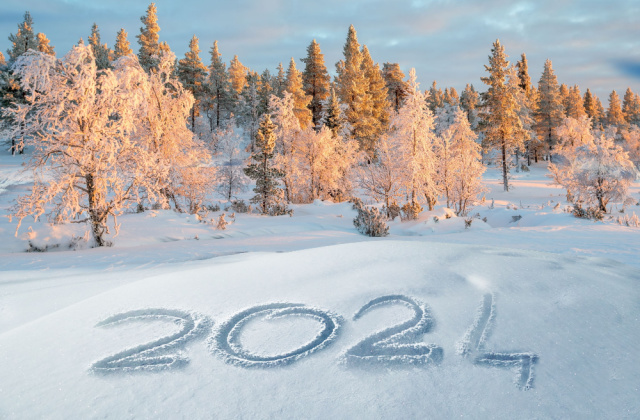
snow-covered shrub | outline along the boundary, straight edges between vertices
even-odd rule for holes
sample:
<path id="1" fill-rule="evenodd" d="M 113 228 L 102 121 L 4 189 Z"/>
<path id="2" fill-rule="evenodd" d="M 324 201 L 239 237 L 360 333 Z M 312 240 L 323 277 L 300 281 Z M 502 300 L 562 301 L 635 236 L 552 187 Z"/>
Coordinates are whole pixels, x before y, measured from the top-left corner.
<path id="1" fill-rule="evenodd" d="M 249 211 L 249 207 L 244 200 L 233 200 L 231 203 L 230 209 L 238 213 L 246 213 Z"/>
<path id="2" fill-rule="evenodd" d="M 402 215 L 402 221 L 411 220 L 415 220 L 418 218 L 419 214 L 423 209 L 418 202 L 414 201 L 404 204 L 401 209 Z"/>
<path id="3" fill-rule="evenodd" d="M 228 224 L 229 224 L 225 219 L 225 214 L 223 213 L 221 213 L 217 222 L 217 224 L 216 228 L 219 230 L 225 230 Z"/>
<path id="4" fill-rule="evenodd" d="M 580 203 L 575 203 L 571 211 L 574 216 L 579 218 L 590 219 L 599 221 L 604 218 L 604 211 L 597 207 L 589 207 L 583 208 Z"/>
<path id="5" fill-rule="evenodd" d="M 389 231 L 389 227 L 386 225 L 384 216 L 379 212 L 377 208 L 371 207 L 372 208 L 363 207 L 359 207 L 357 217 L 353 220 L 354 225 L 359 232 L 370 237 L 383 237 L 388 235 Z"/>
<path id="6" fill-rule="evenodd" d="M 626 214 L 620 218 L 620 215 L 617 219 L 618 224 L 623 225 L 621 226 L 636 227 L 640 227 L 640 220 L 634 211 L 630 217 L 628 214 Z"/>
<path id="7" fill-rule="evenodd" d="M 390 203 L 388 208 L 384 205 L 383 210 L 386 214 L 389 219 L 393 221 L 397 217 L 401 215 L 401 209 L 399 205 L 394 201 Z"/>

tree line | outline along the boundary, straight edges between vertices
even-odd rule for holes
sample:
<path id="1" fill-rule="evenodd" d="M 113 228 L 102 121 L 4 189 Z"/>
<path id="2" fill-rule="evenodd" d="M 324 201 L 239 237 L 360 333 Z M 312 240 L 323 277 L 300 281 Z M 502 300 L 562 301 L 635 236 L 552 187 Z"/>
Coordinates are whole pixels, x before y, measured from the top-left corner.
<path id="1" fill-rule="evenodd" d="M 292 57 L 286 70 L 281 63 L 273 75 L 268 69 L 259 74 L 243 65 L 236 54 L 227 67 L 215 41 L 211 47 L 208 67 L 201 60 L 198 39 L 194 34 L 184 58 L 177 60 L 166 42 L 160 41 L 156 7 L 152 2 L 141 19 L 138 54 L 134 54 L 124 29 L 119 30 L 113 50 L 101 41 L 98 26 L 93 24 L 87 45 L 82 40 L 60 60 L 44 34 L 34 34 L 32 16 L 27 12 L 15 35 L 11 34 L 7 61 L 0 52 L 0 102 L 3 125 L 8 128 L 12 152 L 21 154 L 26 145 L 34 147 L 33 170 L 50 173 L 47 181 L 38 177 L 31 195 L 21 198 L 13 213 L 20 220 L 29 215 L 42 215 L 53 202 L 55 220 L 89 219 L 97 245 L 102 245 L 108 217 L 115 217 L 129 206 L 155 202 L 196 213 L 202 210 L 207 193 L 215 190 L 229 201 L 255 181 L 253 201 L 264 214 L 284 214 L 288 203 L 305 203 L 319 198 L 340 201 L 359 193 L 384 203 L 386 217 L 416 218 L 425 205 L 431 210 L 439 200 L 463 216 L 484 191 L 480 180 L 486 159 L 496 159 L 502 171 L 506 191 L 513 166 L 517 169 L 543 158 L 551 162 L 564 149 L 566 119 L 588 122 L 590 130 L 600 131 L 638 164 L 640 98 L 628 88 L 622 104 L 615 91 L 610 95 L 608 111 L 588 89 L 582 97 L 578 86 L 559 85 L 548 59 L 537 87 L 532 84 L 525 54 L 513 67 L 498 40 L 494 45 L 483 80 L 488 90 L 479 94 L 470 83 L 459 96 L 454 88 L 439 89 L 435 81 L 427 91 L 421 91 L 413 70 L 407 79 L 397 63 L 375 64 L 366 45 L 360 45 L 354 26 L 350 26 L 334 80 L 329 76 L 319 44 L 312 40 L 300 71 Z M 250 143 L 246 145 L 234 127 L 241 127 Z M 214 166 L 210 155 L 218 156 Z"/>

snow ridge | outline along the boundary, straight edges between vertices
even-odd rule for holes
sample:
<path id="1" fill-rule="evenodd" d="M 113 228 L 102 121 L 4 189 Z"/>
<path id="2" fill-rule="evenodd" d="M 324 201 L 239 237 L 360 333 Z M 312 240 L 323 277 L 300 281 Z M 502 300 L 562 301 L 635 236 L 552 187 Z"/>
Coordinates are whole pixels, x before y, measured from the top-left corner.
<path id="1" fill-rule="evenodd" d="M 140 371 L 156 371 L 183 367 L 189 362 L 189 358 L 182 351 L 178 350 L 188 342 L 206 333 L 210 329 L 211 321 L 205 316 L 181 310 L 158 308 L 150 308 L 130 311 L 113 315 L 98 323 L 96 327 L 112 326 L 133 321 L 158 320 L 173 322 L 181 326 L 179 331 L 150 342 L 133 347 L 109 356 L 93 363 L 90 370 L 97 373 L 106 373 Z"/>
<path id="2" fill-rule="evenodd" d="M 326 347 L 336 339 L 342 320 L 340 316 L 324 310 L 307 306 L 302 304 L 282 302 L 283 303 L 271 303 L 252 307 L 238 313 L 219 326 L 207 341 L 211 352 L 218 356 L 228 363 L 247 368 L 252 367 L 269 368 L 288 365 Z M 240 341 L 240 335 L 243 327 L 252 319 L 258 317 L 265 317 L 265 319 L 273 319 L 290 315 L 307 317 L 320 322 L 323 328 L 312 340 L 293 350 L 286 353 L 269 356 L 265 356 L 254 354 L 244 349 Z"/>

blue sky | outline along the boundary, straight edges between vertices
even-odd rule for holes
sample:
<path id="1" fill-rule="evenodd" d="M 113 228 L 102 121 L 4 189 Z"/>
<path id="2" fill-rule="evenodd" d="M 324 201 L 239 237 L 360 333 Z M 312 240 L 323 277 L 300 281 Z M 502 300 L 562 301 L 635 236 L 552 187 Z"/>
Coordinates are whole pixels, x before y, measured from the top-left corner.
<path id="1" fill-rule="evenodd" d="M 286 66 L 291 57 L 296 58 L 299 69 L 304 65 L 298 60 L 306 55 L 306 48 L 314 37 L 319 42 L 330 72 L 335 72 L 335 62 L 340 59 L 349 24 L 355 25 L 361 45 L 366 43 L 376 63 L 398 62 L 406 73 L 414 66 L 423 90 L 435 79 L 440 87 L 453 86 L 459 91 L 468 83 L 483 91 L 480 80 L 493 42 L 499 37 L 513 63 L 525 52 L 528 58 L 531 77 L 537 84 L 546 58 L 551 59 L 560 83 L 578 84 L 583 92 L 588 87 L 599 96 L 606 107 L 609 92 L 615 88 L 622 96 L 627 87 L 640 94 L 640 26 L 636 20 L 640 13 L 640 0 L 585 1 L 551 0 L 527 1 L 489 0 L 414 0 L 402 1 L 346 0 L 301 1 L 289 0 L 183 0 L 179 1 L 157 0 L 161 40 L 167 41 L 179 58 L 185 54 L 191 35 L 199 36 L 202 59 L 207 65 L 210 59 L 208 51 L 214 40 L 218 40 L 223 59 L 228 63 L 235 53 L 242 63 L 260 73 L 267 67 L 273 72 L 280 61 Z M 127 31 L 134 51 L 138 49 L 136 38 L 149 1 L 123 0 L 25 0 L 4 2 L 0 7 L 0 47 L 4 53 L 9 46 L 8 35 L 16 31 L 25 11 L 29 9 L 34 20 L 34 31 L 46 33 L 59 55 L 65 54 L 80 37 L 86 39 L 94 22 L 98 24 L 103 42 L 113 47 L 117 31 L 122 27 Z"/>

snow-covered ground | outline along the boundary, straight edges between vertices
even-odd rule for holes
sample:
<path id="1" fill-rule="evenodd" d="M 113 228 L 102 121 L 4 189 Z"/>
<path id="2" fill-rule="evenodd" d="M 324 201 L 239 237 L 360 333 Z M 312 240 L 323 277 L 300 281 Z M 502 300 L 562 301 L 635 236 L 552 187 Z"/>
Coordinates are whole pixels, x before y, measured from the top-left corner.
<path id="1" fill-rule="evenodd" d="M 449 217 L 441 207 L 412 223 L 391 222 L 388 238 L 365 238 L 351 225 L 355 212 L 348 203 L 319 202 L 294 208 L 294 216 L 266 217 L 236 213 L 235 221 L 223 232 L 188 215 L 162 210 L 123 215 L 121 232 L 112 248 L 87 249 L 76 239 L 76 251 L 69 250 L 72 236 L 83 237 L 85 226 L 25 222 L 15 238 L 15 224 L 0 218 L 0 418 L 635 418 L 640 418 L 640 365 L 636 362 L 640 337 L 640 229 L 621 226 L 611 219 L 599 222 L 577 219 L 565 211 L 564 190 L 550 185 L 542 163 L 527 173 L 515 174 L 513 192 L 502 192 L 498 172 L 488 169 L 486 202 L 470 212 L 478 215 L 467 230 L 463 218 Z M 20 158 L 0 155 L 0 212 L 6 215 L 13 199 L 27 190 L 31 177 L 18 173 Z M 30 243 L 51 252 L 25 252 Z M 637 182 L 631 195 L 640 201 Z M 639 215 L 640 206 L 625 209 Z"/>

